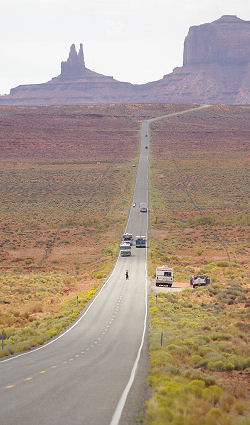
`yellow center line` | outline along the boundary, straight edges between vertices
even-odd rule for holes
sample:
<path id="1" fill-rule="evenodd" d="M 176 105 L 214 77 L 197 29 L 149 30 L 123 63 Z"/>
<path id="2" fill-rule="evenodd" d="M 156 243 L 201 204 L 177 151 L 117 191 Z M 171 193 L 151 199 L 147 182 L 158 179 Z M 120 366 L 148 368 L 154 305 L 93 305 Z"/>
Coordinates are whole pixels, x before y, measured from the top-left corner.
<path id="1" fill-rule="evenodd" d="M 79 354 L 76 354 L 75 357 L 79 357 Z"/>
<path id="2" fill-rule="evenodd" d="M 81 354 L 84 354 L 85 352 L 86 351 L 81 351 Z"/>
<path id="3" fill-rule="evenodd" d="M 29 377 L 25 378 L 25 381 L 31 381 L 32 379 L 32 377 Z"/>
<path id="4" fill-rule="evenodd" d="M 45 372 L 47 371 L 43 370 L 38 373 L 42 374 L 47 373 Z"/>
<path id="5" fill-rule="evenodd" d="M 6 388 L 4 389 L 10 389 L 14 387 L 16 385 L 9 385 L 4 387 Z"/>
<path id="6" fill-rule="evenodd" d="M 63 364 L 67 364 L 68 362 L 67 361 L 63 361 Z"/>
<path id="7" fill-rule="evenodd" d="M 51 368 L 56 368 L 57 366 L 56 365 L 52 365 Z"/>
<path id="8" fill-rule="evenodd" d="M 70 358 L 69 361 L 72 361 L 73 359 L 74 358 Z"/>

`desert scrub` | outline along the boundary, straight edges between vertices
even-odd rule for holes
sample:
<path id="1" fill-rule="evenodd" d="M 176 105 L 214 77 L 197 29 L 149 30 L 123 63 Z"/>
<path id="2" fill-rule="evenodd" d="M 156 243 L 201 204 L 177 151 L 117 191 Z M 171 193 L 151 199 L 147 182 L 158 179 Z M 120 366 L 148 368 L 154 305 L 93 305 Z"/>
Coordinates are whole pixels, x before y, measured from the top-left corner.
<path id="1" fill-rule="evenodd" d="M 5 337 L 4 344 L 5 349 L 0 351 L 0 357 L 28 349 L 41 344 L 49 338 L 62 331 L 64 327 L 71 323 L 82 310 L 97 290 L 98 287 L 93 280 L 92 289 L 79 291 L 74 288 L 80 278 L 73 273 L 62 273 L 37 273 L 1 274 L 0 279 L 1 296 L 0 297 L 0 330 L 4 332 Z"/>
<path id="2" fill-rule="evenodd" d="M 1 326 L 4 331 L 4 350 L 0 350 L 0 357 L 20 352 L 25 351 L 43 343 L 50 338 L 55 336 L 73 322 L 87 304 L 92 298 L 98 289 L 98 285 L 94 285 L 90 290 L 79 291 L 66 297 L 61 297 L 57 304 L 49 304 L 48 300 L 42 304 L 33 303 L 32 305 L 26 305 L 22 311 L 18 312 L 18 317 L 21 320 L 15 320 L 7 326 L 3 317 L 1 321 Z"/>
<path id="3" fill-rule="evenodd" d="M 244 120 L 248 118 L 248 111 L 238 113 L 237 108 L 231 107 L 225 111 L 220 106 L 214 106 L 205 110 L 156 122 L 151 125 L 150 192 L 150 205 L 151 251 L 149 257 L 149 272 L 153 276 L 155 267 L 165 263 L 174 268 L 175 281 L 188 281 L 190 274 L 184 267 L 191 265 L 197 275 L 206 266 L 206 271 L 212 278 L 212 282 L 228 282 L 234 280 L 245 285 L 248 273 L 247 256 L 249 251 L 247 238 L 249 222 L 247 184 L 247 157 L 239 147 L 245 137 L 244 130 Z M 234 128 L 234 138 L 221 132 L 223 117 L 232 124 L 230 128 Z"/>
<path id="4" fill-rule="evenodd" d="M 247 374 L 250 363 L 249 357 L 250 353 L 247 343 L 248 330 L 246 309 L 238 302 L 245 290 L 239 285 L 232 284 L 224 287 L 200 288 L 196 291 L 187 290 L 180 293 L 167 293 L 158 294 L 156 305 L 155 295 L 150 295 L 150 328 L 149 332 L 150 356 L 149 385 L 154 389 L 154 394 L 147 403 L 145 421 L 147 425 L 174 424 L 181 424 L 217 425 L 218 423 L 228 425 L 238 424 L 239 418 L 247 414 L 247 402 L 246 398 L 247 380 Z M 233 292 L 235 303 L 229 305 L 225 292 L 229 294 Z"/>

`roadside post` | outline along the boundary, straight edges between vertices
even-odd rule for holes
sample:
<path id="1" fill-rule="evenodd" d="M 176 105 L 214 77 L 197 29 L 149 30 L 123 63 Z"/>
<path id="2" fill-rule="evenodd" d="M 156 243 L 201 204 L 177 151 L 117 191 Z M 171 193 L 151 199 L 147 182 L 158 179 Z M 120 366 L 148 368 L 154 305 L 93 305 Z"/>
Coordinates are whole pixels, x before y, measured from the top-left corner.
<path id="1" fill-rule="evenodd" d="M 161 348 L 163 344 L 163 330 L 161 333 Z"/>
<path id="2" fill-rule="evenodd" d="M 1 341 L 2 351 L 4 348 L 4 338 L 5 334 L 4 331 L 2 331 L 1 336 L 2 343 Z"/>

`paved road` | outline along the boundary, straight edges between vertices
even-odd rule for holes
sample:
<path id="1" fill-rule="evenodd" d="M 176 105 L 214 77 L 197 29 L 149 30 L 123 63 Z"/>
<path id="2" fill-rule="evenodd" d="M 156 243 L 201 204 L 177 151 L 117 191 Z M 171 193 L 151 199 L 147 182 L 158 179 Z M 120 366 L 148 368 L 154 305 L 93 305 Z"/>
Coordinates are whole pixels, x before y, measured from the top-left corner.
<path id="1" fill-rule="evenodd" d="M 142 403 L 146 381 L 146 367 L 142 367 L 147 356 L 147 348 L 145 344 L 145 337 L 147 314 L 147 288 L 146 249 L 137 249 L 133 247 L 132 257 L 119 257 L 112 274 L 90 305 L 72 327 L 53 341 L 33 351 L 0 361 L 0 424 L 5 425 L 111 425 L 134 424 L 138 404 Z M 150 137 L 147 138 L 149 122 L 143 122 L 141 130 L 141 151 L 133 200 L 136 204 L 135 208 L 131 207 L 126 230 L 134 235 L 141 234 L 147 235 L 148 214 L 139 212 L 139 202 L 148 202 L 148 149 L 144 149 Z M 129 281 L 125 280 L 125 269 L 129 270 Z M 135 387 L 129 394 L 136 373 Z M 123 410 L 128 395 L 128 402 Z M 144 354 L 140 357 L 141 349 Z"/>

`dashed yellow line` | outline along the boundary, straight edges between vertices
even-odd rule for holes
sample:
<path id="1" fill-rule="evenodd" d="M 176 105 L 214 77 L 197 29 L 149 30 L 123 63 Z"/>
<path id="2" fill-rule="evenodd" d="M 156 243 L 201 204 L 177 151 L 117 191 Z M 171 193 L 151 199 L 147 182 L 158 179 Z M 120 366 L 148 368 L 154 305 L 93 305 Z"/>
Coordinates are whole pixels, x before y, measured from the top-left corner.
<path id="1" fill-rule="evenodd" d="M 121 295 L 118 300 L 116 305 L 116 309 L 111 319 L 106 326 L 97 339 L 88 347 L 84 350 L 79 353 L 84 354 L 96 345 L 103 337 L 107 332 L 114 319 L 117 317 L 117 314 L 120 310 L 120 301 L 122 300 L 123 296 Z M 74 360 L 74 358 L 69 358 L 69 359 L 62 362 L 61 364 L 65 365 Z M 13 388 L 16 386 L 13 384 L 11 385 L 5 386 L 4 388 L 8 390 Z M 25 377 L 24 381 L 28 382 L 32 380 L 34 378 L 30 377 Z M 44 370 L 40 370 L 39 374 L 44 374 L 48 371 Z M 57 365 L 53 365 L 49 368 L 53 369 L 57 368 Z M 75 354 L 75 358 L 77 358 L 81 356 L 79 354 Z"/>

